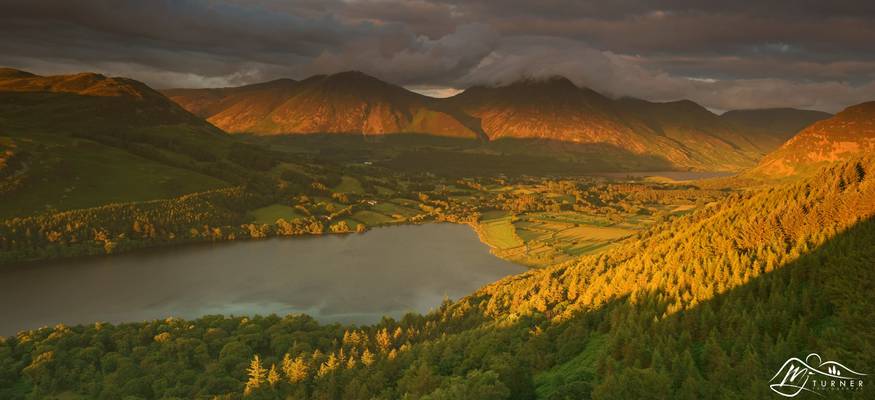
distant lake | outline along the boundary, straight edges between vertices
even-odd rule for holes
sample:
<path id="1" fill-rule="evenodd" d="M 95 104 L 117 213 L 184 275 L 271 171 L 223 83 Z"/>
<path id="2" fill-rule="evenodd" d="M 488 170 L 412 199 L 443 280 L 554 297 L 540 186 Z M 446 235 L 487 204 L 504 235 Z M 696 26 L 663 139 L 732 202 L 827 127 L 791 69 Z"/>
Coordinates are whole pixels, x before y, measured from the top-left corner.
<path id="1" fill-rule="evenodd" d="M 236 315 L 306 313 L 323 322 L 375 323 L 384 315 L 398 317 L 409 311 L 426 312 L 438 306 L 444 298 L 457 299 L 504 276 L 525 271 L 524 267 L 493 256 L 468 226 L 449 224 L 427 224 L 378 228 L 363 234 L 333 235 L 232 242 L 158 249 L 120 255 L 0 267 L 0 335 L 12 335 L 21 330 L 64 323 L 70 325 L 103 322 L 136 322 L 169 317 L 194 318 L 208 314 Z"/>
<path id="2" fill-rule="evenodd" d="M 678 181 L 705 179 L 731 176 L 737 174 L 734 172 L 710 171 L 652 171 L 648 172 L 608 172 L 591 174 L 597 176 L 601 176 L 616 179 L 655 177 L 663 177 Z"/>

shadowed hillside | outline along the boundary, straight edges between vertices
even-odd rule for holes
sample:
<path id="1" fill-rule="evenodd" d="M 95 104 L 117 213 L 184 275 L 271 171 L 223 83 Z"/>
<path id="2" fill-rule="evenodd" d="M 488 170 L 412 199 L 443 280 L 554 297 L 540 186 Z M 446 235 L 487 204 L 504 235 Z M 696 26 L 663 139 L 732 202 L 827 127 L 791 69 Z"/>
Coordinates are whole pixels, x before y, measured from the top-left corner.
<path id="1" fill-rule="evenodd" d="M 194 115 L 142 83 L 124 78 L 112 78 L 97 74 L 81 74 L 43 77 L 12 69 L 2 69 L 0 73 L 0 190 L 4 203 L 0 211 L 0 218 L 18 217 L 115 203 L 169 198 L 243 183 L 256 185 L 263 179 L 251 174 L 251 156 L 245 156 L 250 147 L 241 147 L 234 138 Z M 263 162 L 273 162 L 271 152 L 263 152 L 257 156 Z"/>
<path id="2" fill-rule="evenodd" d="M 242 108 L 237 112 L 245 112 L 259 118 L 263 118 L 273 110 L 295 94 L 296 81 L 289 79 L 279 79 L 272 81 L 245 86 L 214 89 L 175 89 L 162 91 L 166 96 L 194 114 L 205 119 L 226 110 L 238 107 Z"/>
<path id="3" fill-rule="evenodd" d="M 159 93 L 140 82 L 126 78 L 110 77 L 92 73 L 83 73 L 72 75 L 40 76 L 8 68 L 0 69 L 0 92 L 4 111 L 16 112 L 6 117 L 5 123 L 20 126 L 63 129 L 68 131 L 102 129 L 109 129 L 119 125 L 160 125 L 185 124 L 208 133 L 219 134 L 219 130 L 191 114 Z"/>
<path id="4" fill-rule="evenodd" d="M 830 118 L 832 114 L 819 111 L 784 108 L 768 109 L 734 110 L 723 113 L 719 118 L 733 125 L 742 132 L 763 152 L 770 152 L 776 149 L 804 128 L 818 121 Z"/>

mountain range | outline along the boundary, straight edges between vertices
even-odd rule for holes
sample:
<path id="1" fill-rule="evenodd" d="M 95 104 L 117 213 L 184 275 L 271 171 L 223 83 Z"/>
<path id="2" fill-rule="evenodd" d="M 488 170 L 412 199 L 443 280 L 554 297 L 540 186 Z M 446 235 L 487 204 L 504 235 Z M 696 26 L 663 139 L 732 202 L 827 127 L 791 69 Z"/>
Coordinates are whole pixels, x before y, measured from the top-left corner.
<path id="1" fill-rule="evenodd" d="M 162 92 L 186 109 L 228 132 L 265 135 L 288 134 L 337 133 L 372 135 L 412 133 L 475 139 L 487 141 L 522 139 L 554 144 L 566 149 L 589 145 L 604 145 L 639 155 L 656 156 L 680 168 L 723 170 L 737 170 L 752 166 L 766 153 L 774 149 L 799 129 L 830 114 L 820 112 L 788 109 L 733 111 L 720 116 L 689 100 L 661 103 L 628 98 L 612 99 L 588 88 L 579 87 L 566 78 L 525 79 L 503 86 L 475 86 L 453 97 L 441 99 L 424 96 L 359 72 L 352 71 L 329 75 L 318 75 L 299 81 L 284 79 L 240 87 L 211 89 L 170 89 Z"/>
<path id="2" fill-rule="evenodd" d="M 320 74 L 301 81 L 283 79 L 235 88 L 205 89 L 168 89 L 163 93 L 194 114 L 204 118 L 227 132 L 238 133 L 274 134 L 351 133 L 374 135 L 393 133 L 424 133 L 443 136 L 476 138 L 478 134 L 464 125 L 459 118 L 438 110 L 433 99 L 407 90 L 358 72 L 345 72 L 328 76 Z"/>
<path id="3" fill-rule="evenodd" d="M 246 132 L 264 135 L 326 133 L 373 135 L 416 133 L 499 143 L 524 139 L 524 151 L 534 150 L 532 143 L 544 143 L 558 149 L 595 146 L 597 156 L 612 158 L 610 149 L 660 158 L 679 168 L 734 171 L 753 167 L 746 175 L 761 177 L 784 177 L 815 170 L 824 163 L 875 150 L 875 102 L 859 104 L 830 117 L 826 112 L 786 109 L 738 110 L 718 115 L 689 100 L 659 103 L 629 98 L 612 99 L 560 77 L 522 80 L 503 86 L 474 86 L 455 96 L 443 99 L 430 98 L 358 72 L 319 75 L 300 81 L 285 79 L 232 88 L 155 90 L 136 80 L 85 73 L 46 77 L 8 68 L 0 68 L 0 126 L 19 153 L 30 145 L 19 137 L 24 132 L 81 137 L 142 153 L 144 144 L 156 148 L 150 158 L 183 159 L 200 164 L 224 157 L 233 137 L 222 132 Z M 54 147 L 43 146 L 28 149 L 32 155 Z M 59 150 L 52 153 L 59 158 L 67 157 Z"/>

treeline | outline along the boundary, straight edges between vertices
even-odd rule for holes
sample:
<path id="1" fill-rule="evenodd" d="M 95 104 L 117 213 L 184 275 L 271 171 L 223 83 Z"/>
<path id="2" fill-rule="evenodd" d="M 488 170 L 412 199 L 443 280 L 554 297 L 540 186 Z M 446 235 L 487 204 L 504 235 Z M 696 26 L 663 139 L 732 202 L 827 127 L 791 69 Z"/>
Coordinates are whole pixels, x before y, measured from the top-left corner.
<path id="1" fill-rule="evenodd" d="M 249 185 L 190 194 L 170 199 L 114 204 L 26 217 L 15 217 L 0 222 L 0 265 L 15 262 L 57 258 L 118 253 L 141 248 L 193 242 L 229 240 L 330 233 L 362 232 L 368 228 L 362 224 L 351 224 L 341 219 L 361 210 L 367 210 L 375 194 L 366 192 L 361 194 L 334 192 L 321 182 L 330 182 L 334 176 L 339 184 L 343 176 L 331 169 L 317 168 L 305 174 L 289 169 L 279 171 L 281 184 L 272 183 L 270 190 L 257 190 Z M 276 220 L 269 223 L 252 223 L 249 211 L 274 203 L 284 204 L 295 208 L 303 216 Z M 361 177 L 361 184 L 375 192 L 373 178 Z M 425 212 L 419 217 L 406 219 L 409 222 L 423 222 L 425 217 L 433 218 Z M 332 201 L 320 201 L 315 198 L 328 198 Z M 440 220 L 455 221 L 451 216 Z"/>
<path id="2" fill-rule="evenodd" d="M 9 262 L 39 259 L 115 253 L 136 248 L 191 241 L 224 240 L 245 236 L 261 237 L 268 235 L 260 231 L 261 227 L 252 227 L 247 224 L 246 210 L 265 203 L 265 199 L 240 187 L 236 187 L 191 194 L 171 199 L 109 205 L 36 216 L 10 219 L 0 222 L 0 264 Z"/>
<path id="3" fill-rule="evenodd" d="M 110 399 L 125 398 L 246 398 L 393 399 L 412 395 L 416 398 L 443 399 L 473 398 L 487 400 L 508 398 L 513 391 L 531 396 L 531 377 L 527 369 L 516 366 L 510 354 L 491 354 L 488 347 L 477 343 L 478 335 L 470 332 L 445 343 L 441 338 L 452 330 L 465 331 L 472 324 L 410 314 L 399 321 L 388 319 L 374 326 L 352 327 L 319 324 L 307 316 L 236 318 L 209 316 L 193 321 L 170 319 L 146 323 L 113 325 L 99 323 L 87 326 L 67 327 L 62 325 L 28 332 L 0 341 L 0 398 L 42 397 L 55 393 L 71 392 L 90 398 Z M 466 367 L 460 369 L 458 364 L 462 357 L 466 358 Z M 429 360 L 442 360 L 436 369 Z M 510 344 L 514 337 L 506 336 L 501 340 Z M 456 370 L 461 376 L 447 377 Z"/>
<path id="4" fill-rule="evenodd" d="M 305 195 L 287 196 L 284 200 L 305 215 L 294 218 L 280 218 L 270 223 L 252 223 L 249 211 L 278 201 L 276 195 L 263 195 L 243 187 L 235 187 L 191 194 L 170 199 L 116 204 L 26 217 L 13 218 L 0 222 L 0 264 L 35 260 L 119 253 L 136 249 L 172 244 L 262 238 L 278 236 L 318 235 L 326 233 L 362 232 L 367 228 L 363 225 L 351 226 L 341 218 L 367 206 L 359 196 L 333 193 L 325 189 L 309 189 L 308 193 L 329 195 L 344 207 L 338 208 L 330 203 L 314 202 Z"/>

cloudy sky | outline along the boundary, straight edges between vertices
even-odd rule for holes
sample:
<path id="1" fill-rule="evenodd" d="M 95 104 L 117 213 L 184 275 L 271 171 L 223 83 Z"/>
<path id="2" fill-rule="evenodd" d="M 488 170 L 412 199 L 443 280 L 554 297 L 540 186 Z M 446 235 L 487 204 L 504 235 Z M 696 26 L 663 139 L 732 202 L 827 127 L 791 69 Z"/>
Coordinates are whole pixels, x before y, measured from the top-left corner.
<path id="1" fill-rule="evenodd" d="M 631 96 L 659 101 L 689 98 L 715 110 L 772 107 L 797 107 L 835 112 L 849 105 L 875 99 L 875 1 L 827 0 L 668 0 L 662 1 L 628 0 L 595 1 L 577 0 L 498 0 L 475 1 L 451 0 L 1 0 L 0 5 L 0 64 L 43 74 L 89 71 L 132 77 L 158 88 L 234 86 L 282 77 L 301 79 L 311 75 L 355 69 L 431 95 L 447 95 L 474 84 L 499 84 L 525 77 L 563 75 L 580 84 L 613 96 Z"/>

